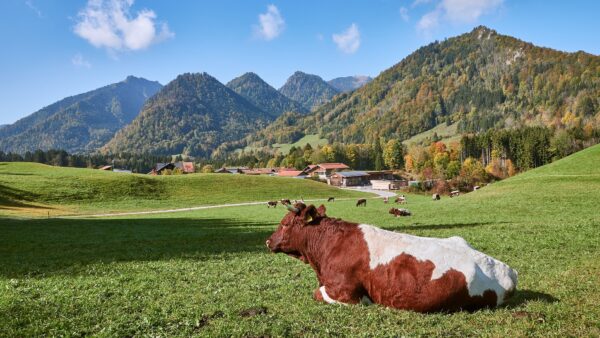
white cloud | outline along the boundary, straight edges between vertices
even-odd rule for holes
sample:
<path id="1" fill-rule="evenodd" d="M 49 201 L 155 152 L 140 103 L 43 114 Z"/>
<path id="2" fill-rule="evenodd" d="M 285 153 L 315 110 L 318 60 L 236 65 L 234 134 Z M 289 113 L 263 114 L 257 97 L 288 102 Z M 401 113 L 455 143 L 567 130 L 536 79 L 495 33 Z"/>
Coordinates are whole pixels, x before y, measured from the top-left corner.
<path id="1" fill-rule="evenodd" d="M 35 12 L 38 17 L 39 18 L 43 18 L 43 15 L 41 11 L 32 1 L 33 0 L 26 0 L 25 2 L 26 6 L 32 10 L 34 12 Z"/>
<path id="2" fill-rule="evenodd" d="M 130 13 L 130 9 L 135 0 L 88 0 L 87 6 L 78 13 L 77 23 L 74 28 L 74 32 L 97 48 L 105 48 L 112 52 L 124 50 L 143 50 L 151 45 L 173 37 L 174 33 L 170 31 L 167 23 L 157 24 L 155 11 L 144 9 L 138 12 L 133 17 Z"/>
<path id="3" fill-rule="evenodd" d="M 401 17 L 403 21 L 408 22 L 410 18 L 408 14 L 408 9 L 405 7 L 401 7 L 399 11 Z"/>
<path id="4" fill-rule="evenodd" d="M 259 37 L 264 39 L 268 41 L 273 39 L 280 35 L 283 31 L 285 27 L 285 22 L 278 9 L 275 5 L 268 5 L 267 12 L 259 15 L 259 25 L 254 27 L 255 33 Z"/>
<path id="5" fill-rule="evenodd" d="M 503 2 L 503 0 L 443 0 L 441 4 L 446 16 L 450 21 L 460 23 L 472 23 L 478 20 L 483 15 L 491 12 L 497 9 Z"/>
<path id="6" fill-rule="evenodd" d="M 338 34 L 333 34 L 332 39 L 339 49 L 345 53 L 351 54 L 356 52 L 360 46 L 360 33 L 356 24 L 352 23 L 350 27 L 342 33 Z"/>
<path id="7" fill-rule="evenodd" d="M 433 10 L 423 15 L 417 24 L 417 30 L 423 32 L 427 32 L 439 26 L 442 20 L 455 24 L 468 23 L 475 23 L 483 15 L 492 13 L 500 7 L 504 0 L 440 0 Z M 416 0 L 413 5 L 418 5 L 429 2 L 427 0 Z"/>
<path id="8" fill-rule="evenodd" d="M 71 61 L 74 66 L 84 68 L 91 68 L 92 65 L 91 64 L 89 61 L 85 60 L 81 53 L 77 53 L 72 57 Z"/>
<path id="9" fill-rule="evenodd" d="M 429 31 L 435 28 L 439 25 L 440 17 L 440 10 L 434 10 L 422 16 L 420 20 L 418 21 L 417 25 L 417 29 L 420 31 L 424 32 Z"/>
<path id="10" fill-rule="evenodd" d="M 421 5 L 424 4 L 430 3 L 433 0 L 414 0 L 411 6 L 412 7 L 416 7 Z"/>

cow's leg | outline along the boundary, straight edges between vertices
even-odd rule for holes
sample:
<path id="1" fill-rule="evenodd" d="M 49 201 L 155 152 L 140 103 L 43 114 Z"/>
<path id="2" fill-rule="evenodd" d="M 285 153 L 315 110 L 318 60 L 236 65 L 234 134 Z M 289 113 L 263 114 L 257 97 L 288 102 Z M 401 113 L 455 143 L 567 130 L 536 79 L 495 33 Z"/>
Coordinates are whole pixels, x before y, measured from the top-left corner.
<path id="1" fill-rule="evenodd" d="M 323 301 L 329 304 L 356 304 L 362 301 L 365 301 L 364 297 L 360 295 L 356 292 L 355 288 L 343 287 L 330 287 L 322 286 L 315 290 L 314 295 L 315 300 L 319 301 Z M 367 296 L 366 299 L 370 300 Z"/>

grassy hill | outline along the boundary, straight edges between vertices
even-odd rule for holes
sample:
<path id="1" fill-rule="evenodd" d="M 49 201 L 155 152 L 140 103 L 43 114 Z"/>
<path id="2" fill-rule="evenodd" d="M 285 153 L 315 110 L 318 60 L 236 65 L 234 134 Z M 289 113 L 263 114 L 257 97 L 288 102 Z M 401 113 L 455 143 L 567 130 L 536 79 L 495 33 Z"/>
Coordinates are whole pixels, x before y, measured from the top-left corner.
<path id="1" fill-rule="evenodd" d="M 0 214 L 11 212 L 23 212 L 46 215 L 49 210 L 51 215 L 79 212 L 102 212 L 178 208 L 206 205 L 241 202 L 262 201 L 285 198 L 295 199 L 306 198 L 326 198 L 330 196 L 348 197 L 361 195 L 350 191 L 342 191 L 314 181 L 274 177 L 218 174 L 199 174 L 168 176 L 153 176 L 116 173 L 90 169 L 66 168 L 55 167 L 34 163 L 0 163 Z"/>
<path id="2" fill-rule="evenodd" d="M 600 336 L 600 214 L 597 209 L 600 198 L 600 146 L 595 146 L 547 166 L 539 168 L 459 197 L 432 201 L 429 196 L 409 195 L 407 207 L 413 212 L 413 217 L 395 218 L 386 213 L 389 206 L 378 200 L 370 200 L 366 208 L 356 208 L 350 200 L 327 203 L 329 216 L 377 225 L 390 230 L 424 236 L 439 237 L 462 236 L 475 248 L 504 261 L 519 272 L 518 291 L 505 307 L 472 313 L 420 314 L 374 306 L 333 306 L 312 301 L 313 290 L 319 286 L 313 272 L 307 265 L 284 255 L 267 253 L 263 243 L 284 215 L 284 210 L 253 206 L 205 210 L 182 213 L 99 219 L 50 219 L 16 220 L 0 217 L 0 324 L 0 336 L 80 335 L 135 336 L 422 336 L 526 336 L 531 337 Z M 280 185 L 280 193 L 288 189 Z"/>

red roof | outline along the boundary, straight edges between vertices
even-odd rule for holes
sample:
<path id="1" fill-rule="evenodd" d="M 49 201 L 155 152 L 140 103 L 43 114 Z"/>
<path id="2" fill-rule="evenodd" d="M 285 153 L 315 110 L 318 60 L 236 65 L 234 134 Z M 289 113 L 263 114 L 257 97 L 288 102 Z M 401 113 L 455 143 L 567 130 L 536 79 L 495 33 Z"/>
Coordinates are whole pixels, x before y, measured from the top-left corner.
<path id="1" fill-rule="evenodd" d="M 323 169 L 349 169 L 349 167 L 343 163 L 322 163 L 317 165 Z"/>
<path id="2" fill-rule="evenodd" d="M 278 174 L 278 176 L 291 177 L 299 176 L 301 174 L 306 174 L 302 171 L 298 170 L 281 170 Z"/>

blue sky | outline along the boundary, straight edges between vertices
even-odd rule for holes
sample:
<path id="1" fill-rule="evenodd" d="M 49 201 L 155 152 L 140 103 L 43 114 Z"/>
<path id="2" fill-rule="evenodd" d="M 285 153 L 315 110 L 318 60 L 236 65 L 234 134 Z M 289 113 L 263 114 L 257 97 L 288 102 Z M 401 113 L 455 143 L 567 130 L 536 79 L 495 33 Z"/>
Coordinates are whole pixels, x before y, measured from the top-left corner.
<path id="1" fill-rule="evenodd" d="M 224 83 L 248 71 L 254 72 L 278 89 L 294 71 L 299 70 L 319 75 L 325 79 L 350 75 L 376 75 L 427 43 L 464 33 L 481 24 L 538 45 L 569 51 L 583 50 L 596 55 L 600 55 L 600 1 L 454 0 L 369 0 L 285 1 L 99 0 L 1 0 L 0 5 L 0 41 L 3 47 L 0 56 L 0 124 L 10 123 L 62 98 L 122 80 L 130 74 L 166 84 L 181 73 L 206 71 Z"/>

